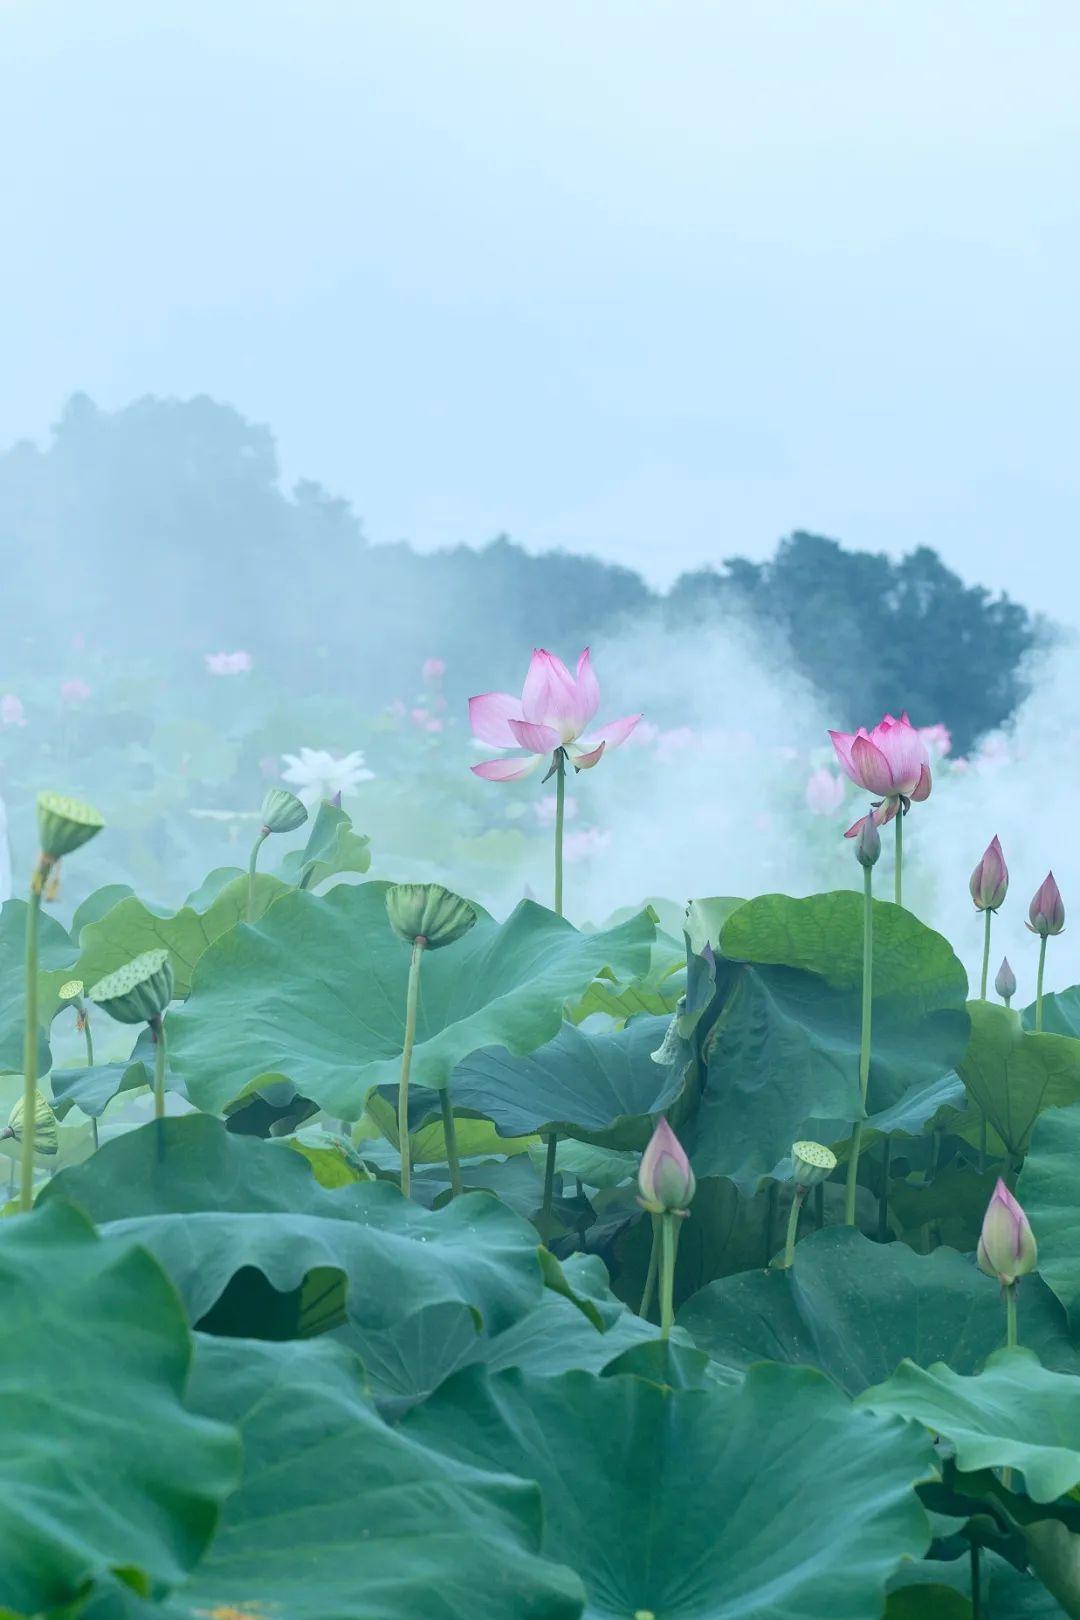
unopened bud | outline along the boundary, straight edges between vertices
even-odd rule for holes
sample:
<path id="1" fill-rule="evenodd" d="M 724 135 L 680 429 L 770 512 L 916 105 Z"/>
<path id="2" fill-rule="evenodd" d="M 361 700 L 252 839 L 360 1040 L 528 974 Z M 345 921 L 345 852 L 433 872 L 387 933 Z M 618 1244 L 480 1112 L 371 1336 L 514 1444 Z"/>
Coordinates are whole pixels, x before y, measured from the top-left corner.
<path id="1" fill-rule="evenodd" d="M 793 1178 L 798 1186 L 806 1189 L 824 1182 L 837 1166 L 836 1156 L 827 1146 L 811 1141 L 799 1141 L 794 1144 L 791 1151 Z"/>
<path id="2" fill-rule="evenodd" d="M 114 972 L 102 978 L 88 992 L 89 998 L 98 1005 L 111 1017 L 122 1023 L 149 1023 L 165 1011 L 173 997 L 173 972 L 167 950 L 157 949 L 142 954 Z"/>
<path id="3" fill-rule="evenodd" d="M 469 902 L 438 884 L 393 884 L 386 893 L 387 916 L 395 933 L 411 945 L 421 938 L 429 949 L 435 949 L 452 944 L 470 930 L 477 922 L 477 913 Z"/>
<path id="4" fill-rule="evenodd" d="M 971 875 L 969 888 L 973 902 L 980 911 L 997 911 L 1005 899 L 1009 883 L 1009 875 L 999 840 L 995 834 Z"/>
<path id="5" fill-rule="evenodd" d="M 860 865 L 865 869 L 870 869 L 876 864 L 881 852 L 880 832 L 871 814 L 862 819 L 855 842 L 855 854 Z"/>
<path id="6" fill-rule="evenodd" d="M 652 1137 L 642 1156 L 638 1170 L 639 1201 L 645 1209 L 655 1214 L 686 1210 L 694 1195 L 696 1182 L 687 1157 L 673 1130 L 662 1117 L 657 1124 Z"/>
<path id="7" fill-rule="evenodd" d="M 80 801 L 52 792 L 40 792 L 37 799 L 37 816 L 40 846 L 43 854 L 55 861 L 73 852 L 99 832 L 104 824 L 102 816 L 90 806 Z"/>
<path id="8" fill-rule="evenodd" d="M 307 808 L 297 796 L 282 788 L 275 787 L 268 790 L 264 798 L 261 815 L 264 826 L 269 833 L 287 833 L 301 826 L 308 818 Z"/>
<path id="9" fill-rule="evenodd" d="M 1043 937 L 1060 934 L 1065 927 L 1065 912 L 1060 892 L 1052 871 L 1048 875 L 1032 900 L 1029 910 L 1029 919 L 1027 925 L 1031 931 Z"/>
<path id="10" fill-rule="evenodd" d="M 35 1091 L 33 1132 L 35 1153 L 45 1156 L 54 1156 L 58 1151 L 58 1129 L 56 1117 L 49 1103 L 40 1092 Z M 20 1097 L 13 1107 L 9 1116 L 6 1130 L 0 1134 L 21 1143 L 23 1139 L 24 1098 Z"/>
<path id="11" fill-rule="evenodd" d="M 996 992 L 1007 1003 L 1015 995 L 1017 988 L 1017 980 L 1006 956 L 1002 961 L 995 978 L 994 985 Z"/>
<path id="12" fill-rule="evenodd" d="M 1037 1245 L 1026 1215 L 1003 1181 L 999 1178 L 984 1217 L 977 1253 L 978 1265 L 986 1274 L 996 1277 L 1005 1286 L 1012 1286 L 1018 1278 L 1035 1270 L 1037 1263 Z"/>

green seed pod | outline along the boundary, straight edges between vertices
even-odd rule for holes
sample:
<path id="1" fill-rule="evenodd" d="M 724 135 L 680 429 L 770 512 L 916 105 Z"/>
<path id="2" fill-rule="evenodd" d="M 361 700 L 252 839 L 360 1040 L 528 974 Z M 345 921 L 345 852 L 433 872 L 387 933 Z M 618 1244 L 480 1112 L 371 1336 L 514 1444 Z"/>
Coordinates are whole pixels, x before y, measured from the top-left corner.
<path id="1" fill-rule="evenodd" d="M 44 1156 L 55 1156 L 58 1151 L 58 1129 L 56 1117 L 49 1103 L 40 1092 L 35 1092 L 34 1130 L 34 1152 Z M 24 1098 L 20 1097 L 13 1107 L 9 1116 L 7 1128 L 2 1134 L 20 1143 L 23 1139 Z"/>
<path id="2" fill-rule="evenodd" d="M 141 954 L 123 967 L 99 980 L 88 992 L 89 998 L 117 1021 L 131 1024 L 149 1022 L 165 1011 L 173 997 L 173 972 L 166 949 L 158 949 Z"/>
<path id="3" fill-rule="evenodd" d="M 262 818 L 264 827 L 271 833 L 288 833 L 300 827 L 308 818 L 308 810 L 298 797 L 283 788 L 270 788 L 267 792 L 262 805 Z"/>
<path id="4" fill-rule="evenodd" d="M 809 1188 L 824 1182 L 837 1166 L 837 1158 L 830 1149 L 818 1143 L 810 1141 L 801 1141 L 794 1144 L 791 1151 L 794 1178 L 798 1186 Z"/>
<path id="5" fill-rule="evenodd" d="M 83 802 L 48 791 L 39 793 L 37 800 L 37 816 L 41 851 L 53 860 L 57 860 L 71 853 L 95 836 L 105 824 L 99 812 Z"/>
<path id="6" fill-rule="evenodd" d="M 438 884 L 394 884 L 387 890 L 386 903 L 388 918 L 395 933 L 411 945 L 421 938 L 431 950 L 451 944 L 468 932 L 477 921 L 476 911 L 467 901 Z"/>
<path id="7" fill-rule="evenodd" d="M 76 979 L 65 982 L 58 991 L 59 1000 L 66 1002 L 73 1001 L 78 1004 L 83 996 L 85 987 L 83 981 Z"/>

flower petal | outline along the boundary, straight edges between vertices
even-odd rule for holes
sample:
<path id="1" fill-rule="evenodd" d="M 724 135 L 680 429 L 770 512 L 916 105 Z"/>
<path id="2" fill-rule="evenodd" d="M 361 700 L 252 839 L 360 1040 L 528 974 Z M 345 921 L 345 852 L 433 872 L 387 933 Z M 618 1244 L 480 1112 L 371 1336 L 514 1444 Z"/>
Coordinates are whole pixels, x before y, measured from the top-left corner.
<path id="1" fill-rule="evenodd" d="M 897 792 L 887 757 L 868 737 L 856 736 L 852 744 L 851 759 L 856 781 L 867 791 L 881 795 L 887 795 Z"/>
<path id="2" fill-rule="evenodd" d="M 615 748 L 624 743 L 642 718 L 641 713 L 624 717 L 593 730 L 588 738 L 583 740 L 587 748 L 592 750 L 600 743 L 604 743 L 610 748 Z"/>
<path id="3" fill-rule="evenodd" d="M 932 785 L 932 775 L 929 765 L 924 763 L 921 768 L 919 779 L 915 787 L 909 795 L 910 799 L 915 802 L 922 802 L 930 796 Z"/>
<path id="4" fill-rule="evenodd" d="M 509 727 L 517 744 L 535 754 L 548 754 L 561 745 L 560 734 L 551 726 L 512 718 L 509 722 Z"/>
<path id="5" fill-rule="evenodd" d="M 857 780 L 851 759 L 851 748 L 855 738 L 855 734 L 847 734 L 829 729 L 828 734 L 833 744 L 839 762 L 844 770 L 853 780 Z"/>
<path id="6" fill-rule="evenodd" d="M 578 701 L 576 683 L 562 660 L 542 649 L 535 649 L 522 691 L 521 708 L 522 717 L 528 721 L 553 726 L 558 730 L 562 741 L 572 741 L 580 728 L 577 724 Z"/>
<path id="7" fill-rule="evenodd" d="M 577 666 L 576 681 L 578 708 L 579 732 L 593 719 L 599 705 L 600 695 L 598 680 L 591 666 L 590 649 L 586 647 L 580 655 Z"/>
<path id="8" fill-rule="evenodd" d="M 534 756 L 523 759 L 519 756 L 511 756 L 484 761 L 469 767 L 473 773 L 487 781 L 506 782 L 521 780 L 532 773 L 539 762 L 540 756 Z"/>
<path id="9" fill-rule="evenodd" d="M 469 698 L 468 706 L 470 726 L 475 739 L 497 747 L 514 747 L 515 739 L 509 727 L 509 720 L 522 718 L 521 700 L 509 694 L 498 692 L 490 692 Z"/>
<path id="10" fill-rule="evenodd" d="M 590 769 L 596 765 L 603 754 L 607 745 L 606 742 L 601 742 L 597 747 L 571 756 L 571 760 L 576 770 Z"/>

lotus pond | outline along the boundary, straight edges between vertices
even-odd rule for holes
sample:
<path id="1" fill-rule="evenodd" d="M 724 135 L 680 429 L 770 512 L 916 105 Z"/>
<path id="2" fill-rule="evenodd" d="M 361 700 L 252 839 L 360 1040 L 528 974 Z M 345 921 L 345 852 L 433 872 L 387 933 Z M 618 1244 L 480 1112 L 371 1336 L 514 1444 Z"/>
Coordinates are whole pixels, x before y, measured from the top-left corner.
<path id="1" fill-rule="evenodd" d="M 1015 1007 L 1016 978 L 992 953 L 993 919 L 1010 901 L 1006 857 L 994 839 L 969 878 L 986 945 L 972 982 L 950 944 L 904 905 L 904 869 L 933 820 L 930 757 L 906 716 L 833 740 L 839 767 L 867 800 L 845 846 L 861 888 L 812 895 L 682 896 L 578 927 L 562 863 L 566 779 L 581 769 L 615 773 L 634 715 L 589 731 L 599 695 L 585 654 L 575 670 L 537 653 L 520 696 L 486 693 L 471 708 L 481 776 L 503 793 L 540 766 L 553 781 L 551 893 L 500 916 L 439 884 L 382 882 L 368 838 L 340 805 L 267 792 L 247 867 L 216 867 L 178 911 L 164 911 L 117 884 L 96 889 L 61 927 L 51 902 L 87 844 L 106 860 L 111 812 L 45 792 L 38 801 L 39 856 L 23 892 L 0 912 L 0 1064 L 10 1196 L 0 1228 L 0 1616 L 128 1620 L 973 1620 L 1080 1615 L 1080 987 L 1051 988 L 1065 906 L 1050 875 L 1027 911 L 1039 991 L 1032 1006 Z"/>

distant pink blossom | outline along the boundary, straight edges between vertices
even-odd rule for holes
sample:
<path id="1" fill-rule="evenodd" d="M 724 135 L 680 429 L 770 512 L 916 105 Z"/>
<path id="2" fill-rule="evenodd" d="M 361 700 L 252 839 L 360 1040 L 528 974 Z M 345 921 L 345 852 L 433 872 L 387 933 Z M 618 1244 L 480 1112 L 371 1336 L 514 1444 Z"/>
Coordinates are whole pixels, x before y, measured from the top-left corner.
<path id="1" fill-rule="evenodd" d="M 918 734 L 925 744 L 932 757 L 939 758 L 945 758 L 951 751 L 952 744 L 951 731 L 942 723 L 938 722 L 932 725 L 918 728 Z"/>
<path id="2" fill-rule="evenodd" d="M 854 734 L 829 731 L 838 760 L 847 774 L 860 788 L 878 797 L 872 813 L 875 824 L 879 826 L 889 821 L 912 801 L 921 802 L 929 797 L 933 785 L 927 746 L 904 712 L 899 719 L 887 714 L 869 734 L 863 727 Z M 846 837 L 857 837 L 862 824 L 862 817 L 845 833 Z"/>
<path id="3" fill-rule="evenodd" d="M 497 748 L 520 749 L 525 751 L 472 765 L 472 772 L 491 781 L 516 781 L 532 773 L 543 760 L 560 748 L 577 771 L 595 766 L 606 749 L 620 746 L 632 732 L 642 716 L 633 714 L 594 729 L 588 736 L 584 735 L 599 706 L 599 684 L 591 667 L 589 649 L 582 651 L 574 675 L 559 658 L 540 648 L 533 653 L 520 699 L 506 693 L 490 692 L 469 699 L 470 722 L 475 739 Z"/>
<path id="4" fill-rule="evenodd" d="M 427 682 L 434 683 L 439 682 L 445 673 L 446 667 L 445 661 L 436 657 L 427 657 L 421 667 L 422 678 Z"/>
<path id="5" fill-rule="evenodd" d="M 208 672 L 216 676 L 227 676 L 250 672 L 253 666 L 252 655 L 246 651 L 237 651 L 230 653 L 222 652 L 205 654 L 205 662 Z"/>
<path id="6" fill-rule="evenodd" d="M 807 780 L 805 791 L 805 797 L 808 808 L 814 814 L 820 816 L 830 816 L 839 808 L 845 797 L 843 780 L 825 766 L 814 771 Z"/>
<path id="7" fill-rule="evenodd" d="M 61 698 L 67 703 L 74 705 L 79 705 L 85 702 L 91 695 L 91 687 L 78 677 L 61 683 L 60 690 Z"/>
<path id="8" fill-rule="evenodd" d="M 24 707 L 20 699 L 13 694 L 4 694 L 0 699 L 0 723 L 4 726 L 26 726 L 26 720 Z"/>
<path id="9" fill-rule="evenodd" d="M 564 837 L 564 857 L 569 862 L 576 862 L 590 858 L 607 850 L 611 846 L 612 835 L 609 830 L 592 827 L 571 832 Z"/>
<path id="10" fill-rule="evenodd" d="M 422 707 L 413 707 L 410 712 L 410 718 L 413 724 L 419 728 L 426 728 L 428 717 L 428 712 L 426 708 Z"/>
<path id="11" fill-rule="evenodd" d="M 543 825 L 549 826 L 554 824 L 557 807 L 557 799 L 555 794 L 548 794 L 541 798 L 535 805 L 535 813 L 538 821 Z M 569 821 L 576 818 L 578 811 L 578 804 L 576 798 L 571 795 L 566 795 L 564 810 L 565 819 Z"/>

